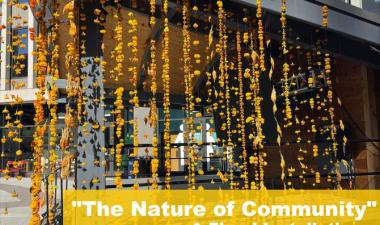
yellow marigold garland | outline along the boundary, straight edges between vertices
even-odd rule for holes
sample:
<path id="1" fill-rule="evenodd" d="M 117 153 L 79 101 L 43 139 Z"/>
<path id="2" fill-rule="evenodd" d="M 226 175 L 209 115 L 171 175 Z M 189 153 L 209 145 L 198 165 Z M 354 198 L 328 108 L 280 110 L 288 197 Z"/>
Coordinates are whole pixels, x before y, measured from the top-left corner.
<path id="1" fill-rule="evenodd" d="M 252 122 L 254 128 L 255 134 L 252 134 L 250 138 L 252 140 L 255 151 L 253 155 L 249 159 L 250 164 L 253 164 L 256 169 L 254 173 L 254 178 L 251 184 L 251 189 L 256 189 L 265 188 L 264 183 L 264 170 L 266 153 L 262 151 L 264 146 L 263 147 L 263 142 L 264 136 L 262 132 L 262 125 L 264 122 L 264 118 L 262 117 L 262 113 L 261 106 L 262 98 L 260 95 L 260 71 L 261 73 L 260 64 L 260 57 L 254 49 L 254 38 L 251 32 L 251 40 L 250 45 L 252 62 L 251 65 L 251 72 L 252 74 L 250 79 L 251 81 L 250 88 L 252 92 L 252 97 L 250 96 L 246 99 L 252 99 L 253 103 L 254 111 L 251 117 L 247 118 L 246 122 Z"/>
<path id="2" fill-rule="evenodd" d="M 258 31 L 259 49 L 259 64 L 261 72 L 266 70 L 265 65 L 265 57 L 264 38 L 264 31 L 262 17 L 262 0 L 257 0 L 257 11 L 256 16 L 258 24 Z"/>
<path id="3" fill-rule="evenodd" d="M 44 114 L 44 106 L 46 102 L 44 98 L 45 90 L 45 79 L 47 68 L 47 62 L 46 39 L 44 35 L 44 32 L 40 32 L 36 41 L 37 50 L 36 54 L 37 58 L 37 63 L 34 68 L 37 74 L 36 80 L 36 84 L 39 89 L 36 95 L 36 99 L 34 102 L 35 114 L 34 121 L 36 126 L 36 130 L 33 136 L 33 173 L 31 177 L 31 206 L 32 214 L 29 223 L 31 225 L 35 225 L 40 224 L 40 217 L 39 213 L 40 207 L 40 199 L 39 195 L 41 191 L 42 171 L 42 163 L 41 158 L 43 153 L 44 143 L 44 136 L 46 129 Z"/>
<path id="4" fill-rule="evenodd" d="M 239 31 L 236 34 L 236 44 L 237 54 L 238 70 L 239 92 L 239 101 L 240 121 L 241 143 L 243 158 L 243 173 L 244 185 L 244 189 L 248 189 L 249 187 L 248 174 L 247 159 L 246 138 L 245 120 L 244 103 L 244 90 L 243 71 L 241 41 L 241 35 Z"/>
<path id="5" fill-rule="evenodd" d="M 116 45 L 112 51 L 111 54 L 111 59 L 114 59 L 116 63 L 116 67 L 113 69 L 113 73 L 111 73 L 111 75 L 115 81 L 119 81 L 119 78 L 124 75 L 123 74 L 124 57 L 123 50 L 123 44 L 124 46 L 123 37 L 123 31 L 122 20 L 120 12 L 121 8 L 119 1 L 116 1 L 117 5 L 117 13 L 114 14 L 114 17 L 117 21 L 116 25 L 113 31 L 114 33 L 114 38 L 116 41 Z"/>
<path id="6" fill-rule="evenodd" d="M 158 184 L 157 180 L 158 176 L 158 169 L 159 165 L 158 150 L 157 126 L 158 121 L 157 108 L 157 100 L 156 96 L 157 90 L 157 70 L 156 47 L 156 41 L 153 39 L 151 39 L 150 56 L 150 60 L 151 60 L 150 64 L 149 73 L 151 77 L 151 88 L 152 96 L 150 114 L 150 123 L 154 132 L 152 140 L 152 154 L 153 158 L 151 162 L 152 181 L 152 185 L 151 185 L 154 190 L 158 189 Z M 151 14 L 150 19 L 150 26 L 154 26 L 156 23 L 155 13 L 156 11 L 156 0 L 150 0 L 150 10 Z"/>
<path id="7" fill-rule="evenodd" d="M 191 59 L 190 55 L 191 47 L 191 38 L 189 28 L 189 2 L 184 0 L 182 13 L 183 15 L 183 27 L 182 31 L 183 39 L 183 45 L 184 77 L 185 88 L 186 104 L 186 126 L 188 127 L 188 131 L 184 130 L 184 134 L 185 138 L 190 146 L 188 146 L 189 150 L 188 155 L 188 183 L 190 189 L 195 189 L 195 174 L 196 154 L 194 146 L 195 133 L 193 117 L 194 105 L 194 98 L 192 94 L 193 80 L 193 74 L 191 66 Z"/>
<path id="8" fill-rule="evenodd" d="M 218 102 L 214 103 L 214 108 L 218 110 L 219 104 L 221 104 L 219 114 L 222 122 L 221 126 L 221 130 L 227 134 L 227 140 L 222 139 L 223 153 L 223 160 L 228 160 L 229 169 L 228 171 L 229 175 L 229 179 L 225 178 L 230 181 L 230 189 L 234 189 L 233 174 L 231 171 L 233 166 L 233 157 L 232 146 L 230 146 L 231 129 L 230 112 L 229 107 L 227 107 L 225 115 L 224 109 L 229 103 L 229 93 L 228 80 L 227 82 L 228 76 L 227 51 L 227 38 L 225 20 L 226 22 L 226 13 L 224 9 L 223 1 L 219 0 L 217 3 L 218 11 L 218 19 L 219 39 L 218 43 L 216 47 L 216 51 L 219 55 L 219 72 L 218 76 L 219 92 L 215 89 L 215 94 L 217 98 L 219 98 Z M 224 123 L 223 119 L 226 118 Z M 228 100 L 226 99 L 228 94 Z M 216 70 L 215 73 L 216 76 Z"/>
<path id="9" fill-rule="evenodd" d="M 71 1 L 64 6 L 63 12 L 67 12 L 67 17 L 69 21 L 69 31 L 70 39 L 67 44 L 67 52 L 65 56 L 65 66 L 67 70 L 67 74 L 66 75 L 68 84 L 66 88 L 67 92 L 67 98 L 71 98 L 76 97 L 77 99 L 80 94 L 80 81 L 78 68 L 79 62 L 79 56 L 77 53 L 77 43 L 78 39 L 77 34 L 77 28 L 75 20 L 76 16 L 75 11 L 76 6 L 74 1 Z M 71 129 L 75 126 L 75 116 L 74 118 L 75 109 L 71 107 L 68 102 L 66 105 L 66 111 L 64 120 L 65 126 L 63 130 L 60 142 L 60 146 L 62 151 L 67 151 L 70 145 L 72 138 L 72 133 Z M 80 110 L 82 106 L 77 105 L 78 109 Z M 79 117 L 81 114 L 76 115 Z"/>
<path id="10" fill-rule="evenodd" d="M 341 184 L 340 185 L 341 178 L 340 167 L 337 152 L 338 154 L 338 144 L 336 136 L 337 136 L 337 127 L 335 124 L 335 111 L 333 97 L 333 90 L 331 76 L 331 70 L 330 57 L 329 53 L 325 53 L 324 64 L 324 69 L 327 86 L 328 88 L 327 93 L 327 97 L 329 105 L 328 111 L 329 115 L 330 123 L 330 135 L 332 142 L 332 151 L 334 155 L 333 156 L 333 164 L 335 167 L 335 172 L 337 176 L 336 179 L 336 188 L 338 189 L 342 189 Z M 323 23 L 323 27 L 327 30 L 328 22 L 328 8 L 325 4 L 322 8 Z M 344 126 L 342 121 L 340 121 L 340 127 L 344 132 Z"/>
<path id="11" fill-rule="evenodd" d="M 328 7 L 327 5 L 323 5 L 322 8 L 322 26 L 325 28 L 327 28 L 328 24 Z"/>
<path id="12" fill-rule="evenodd" d="M 164 136 L 163 141 L 164 139 L 165 165 L 166 174 L 165 177 L 165 189 L 170 189 L 170 184 L 171 180 L 170 176 L 171 172 L 171 146 L 170 141 L 171 143 L 170 136 L 170 70 L 169 47 L 169 30 L 168 7 L 168 0 L 163 0 L 163 21 L 164 25 L 163 38 L 163 46 L 162 57 L 163 65 L 162 72 L 163 90 L 164 98 L 163 96 L 164 119 Z"/>
<path id="13" fill-rule="evenodd" d="M 114 184 L 117 186 L 115 187 L 120 189 L 123 187 L 122 184 L 121 175 L 122 177 L 122 171 L 120 170 L 122 162 L 122 151 L 124 146 L 124 142 L 123 131 L 125 121 L 124 121 L 123 117 L 123 113 L 124 107 L 123 100 L 124 88 L 120 87 L 118 87 L 114 94 L 116 95 L 116 99 L 114 103 L 115 108 L 114 110 L 114 114 L 116 118 L 116 136 L 118 140 L 115 149 L 115 161 L 117 169 L 115 173 L 115 177 Z"/>
<path id="14" fill-rule="evenodd" d="M 58 88 L 55 83 L 59 78 L 59 68 L 58 64 L 59 58 L 60 47 L 58 43 L 58 33 L 59 25 L 58 18 L 59 14 L 56 11 L 57 3 L 55 0 L 52 4 L 53 12 L 53 16 L 52 25 L 53 23 L 52 33 L 50 37 L 50 42 L 53 46 L 53 50 L 51 54 L 51 61 L 48 70 L 52 80 L 49 92 L 49 96 L 48 105 L 50 109 L 50 115 L 49 130 L 50 134 L 49 147 L 49 167 L 50 172 L 48 180 L 49 180 L 49 219 L 49 223 L 53 225 L 54 215 L 54 198 L 55 186 L 54 182 L 56 178 L 56 171 L 57 153 L 56 155 L 57 138 L 58 138 L 56 126 L 58 121 L 57 110 L 57 106 Z"/>
<path id="15" fill-rule="evenodd" d="M 133 90 L 128 93 L 133 97 L 130 102 L 136 110 L 139 106 L 138 89 L 138 73 L 137 69 L 138 57 L 137 55 L 138 51 L 138 37 L 137 32 L 138 22 L 133 13 L 131 12 L 127 14 L 129 15 L 128 23 L 130 26 L 129 31 L 128 31 L 131 36 L 131 40 L 127 44 L 130 49 L 131 55 L 129 58 L 131 65 L 128 70 L 132 75 L 131 81 L 133 85 Z M 139 186 L 137 180 L 138 175 L 139 171 L 138 151 L 139 149 L 138 144 L 139 146 L 138 137 L 138 122 L 135 118 L 133 121 L 133 144 L 134 146 L 133 151 L 133 155 L 135 158 L 133 165 L 133 175 L 135 176 L 135 180 L 134 189 L 138 189 Z"/>
<path id="16" fill-rule="evenodd" d="M 280 18 L 282 30 L 282 47 L 283 59 L 284 61 L 282 70 L 284 78 L 284 90 L 283 94 L 285 98 L 285 121 L 288 121 L 288 126 L 291 122 L 290 121 L 292 117 L 292 112 L 291 105 L 289 97 L 289 81 L 288 77 L 289 71 L 289 65 L 287 62 L 287 53 L 288 55 L 286 36 L 286 0 L 281 0 L 281 18 Z"/>

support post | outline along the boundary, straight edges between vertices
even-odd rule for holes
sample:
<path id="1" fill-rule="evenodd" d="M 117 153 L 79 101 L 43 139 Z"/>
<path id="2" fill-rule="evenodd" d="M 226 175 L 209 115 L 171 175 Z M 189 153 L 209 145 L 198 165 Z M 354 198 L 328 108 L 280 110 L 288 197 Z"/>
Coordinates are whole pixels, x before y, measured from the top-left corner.
<path id="1" fill-rule="evenodd" d="M 101 60 L 102 56 L 101 45 L 103 39 L 99 32 L 101 27 L 93 22 L 95 18 L 94 10 L 102 7 L 98 4 L 85 2 L 83 7 L 79 7 L 80 13 L 86 15 L 86 20 L 80 23 L 86 27 L 86 35 L 81 37 L 81 42 L 86 46 L 86 55 L 81 54 L 81 67 L 80 71 L 82 79 L 82 92 L 85 103 L 82 108 L 86 113 L 83 117 L 83 126 L 79 126 L 78 131 L 78 155 L 77 161 L 78 165 L 77 174 L 77 189 L 91 189 L 96 190 L 101 189 L 105 189 L 106 185 L 105 176 L 105 168 L 104 164 L 105 160 L 105 137 L 103 128 L 105 124 L 104 119 L 104 93 L 103 76 L 101 68 Z"/>
<path id="2" fill-rule="evenodd" d="M 7 49 L 7 45 L 11 45 L 10 35 L 8 35 L 9 30 L 10 32 L 9 26 L 11 26 L 7 21 L 8 18 L 10 13 L 10 9 L 8 6 L 8 0 L 3 0 L 1 11 L 2 9 L 1 25 L 5 26 L 5 28 L 1 30 L 1 63 L 0 72 L 1 70 L 0 83 L 0 90 L 6 90 L 7 84 L 7 80 L 9 80 L 10 71 L 7 67 L 10 63 L 10 58 Z"/>

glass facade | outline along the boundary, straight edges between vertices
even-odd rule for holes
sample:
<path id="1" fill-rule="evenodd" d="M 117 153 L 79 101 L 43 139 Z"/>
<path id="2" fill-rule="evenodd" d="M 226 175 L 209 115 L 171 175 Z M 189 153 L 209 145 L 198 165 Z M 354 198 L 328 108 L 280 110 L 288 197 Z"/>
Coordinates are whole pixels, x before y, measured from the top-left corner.
<path id="1" fill-rule="evenodd" d="M 13 46 L 12 66 L 13 70 L 10 74 L 11 75 L 11 79 L 16 79 L 22 77 L 27 77 L 28 75 L 27 67 L 28 63 L 28 42 L 27 38 L 28 34 L 28 29 L 27 27 L 23 27 L 21 28 L 17 28 L 13 30 L 12 35 L 13 43 L 15 43 Z"/>
<path id="2" fill-rule="evenodd" d="M 194 118 L 195 138 L 197 142 L 198 162 L 197 170 L 201 169 L 205 172 L 215 172 L 225 169 L 223 158 L 223 149 L 213 144 L 217 141 L 217 137 L 213 118 L 209 117 L 202 117 L 200 118 Z M 171 109 L 171 113 L 170 132 L 172 148 L 171 149 L 171 157 L 172 173 L 183 173 L 187 171 L 188 161 L 187 155 L 189 147 L 184 135 L 184 127 L 185 111 L 181 109 Z M 129 174 L 133 162 L 136 158 L 128 157 L 133 150 L 133 127 L 129 122 L 133 117 L 133 110 L 126 109 L 124 133 L 126 147 L 124 153 L 122 166 L 125 174 Z M 162 108 L 158 108 L 158 113 L 159 119 L 157 129 L 160 163 L 163 169 L 164 156 L 162 146 L 162 142 L 164 130 L 164 114 Z M 150 165 L 151 155 L 139 152 L 138 158 L 140 167 L 139 177 L 147 177 L 151 176 L 150 171 Z M 117 140 L 114 133 L 110 132 L 109 138 Z M 141 147 L 145 149 L 145 153 L 151 146 Z M 112 141 L 107 141 L 107 133 L 106 135 L 106 143 L 112 143 Z M 107 146 L 112 148 L 115 143 L 114 143 Z M 143 132 L 140 126 L 139 133 Z"/>
<path id="3" fill-rule="evenodd" d="M 34 21 L 28 21 L 32 16 L 32 12 L 28 5 L 30 1 L 26 0 L 11 1 L 1 1 L 1 25 L 3 26 L 1 39 L 2 60 L 1 71 L 1 75 L 2 79 L 0 87 L 2 91 L 25 89 L 34 89 L 34 75 L 32 66 L 34 58 L 30 56 L 34 47 L 34 43 L 29 37 L 29 28 L 34 28 Z M 31 91 L 30 94 L 23 97 L 28 97 L 35 95 Z"/>
<path id="4" fill-rule="evenodd" d="M 28 1 L 24 0 L 20 0 L 18 4 L 12 6 L 10 12 L 11 15 L 14 19 L 12 23 L 10 35 L 11 35 L 10 39 L 12 42 L 12 51 L 10 52 L 11 62 L 10 80 L 9 84 L 11 89 L 16 89 L 25 88 L 27 84 L 27 79 L 25 79 L 28 75 L 28 68 L 27 70 L 28 62 L 28 16 L 29 14 Z M 24 85 L 20 84 L 24 81 Z"/>
<path id="5" fill-rule="evenodd" d="M 195 139 L 197 143 L 198 157 L 199 158 L 197 170 L 203 169 L 206 172 L 212 172 L 222 168 L 222 162 L 219 152 L 221 151 L 218 146 L 212 144 L 218 139 L 215 130 L 215 126 L 212 118 L 206 117 L 202 117 L 200 118 L 194 118 Z M 171 142 L 174 146 L 171 153 L 172 157 L 171 163 L 173 172 L 183 172 L 187 170 L 188 161 L 187 157 L 189 146 L 187 146 L 184 134 L 184 126 L 185 110 L 171 109 Z M 161 138 L 163 135 L 163 112 L 160 108 L 159 119 L 159 132 Z"/>
<path id="6" fill-rule="evenodd" d="M 362 8 L 366 10 L 370 11 L 377 14 L 378 15 L 380 15 L 380 0 L 363 0 L 362 4 Z"/>
<path id="7" fill-rule="evenodd" d="M 369 11 L 378 15 L 380 14 L 380 0 L 338 0 L 344 2 L 353 6 L 364 9 L 365 10 Z"/>

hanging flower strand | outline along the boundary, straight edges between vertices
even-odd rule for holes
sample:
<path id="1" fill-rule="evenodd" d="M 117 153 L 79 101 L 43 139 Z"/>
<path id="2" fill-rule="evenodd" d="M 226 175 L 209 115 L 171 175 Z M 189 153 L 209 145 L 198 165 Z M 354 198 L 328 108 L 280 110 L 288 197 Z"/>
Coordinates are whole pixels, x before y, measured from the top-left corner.
<path id="1" fill-rule="evenodd" d="M 171 145 L 170 140 L 171 142 L 170 133 L 170 70 L 169 47 L 169 34 L 170 28 L 169 30 L 168 7 L 168 0 L 163 0 L 163 21 L 164 25 L 163 36 L 163 45 L 162 58 L 163 64 L 162 73 L 163 89 L 164 95 L 163 99 L 164 117 L 164 138 L 163 138 L 165 158 L 165 169 L 166 173 L 165 178 L 165 189 L 170 189 L 171 177 L 170 179 L 171 169 Z"/>
<path id="2" fill-rule="evenodd" d="M 131 81 L 133 85 L 133 90 L 128 93 L 133 97 L 130 102 L 136 110 L 139 106 L 138 89 L 138 73 L 137 68 L 138 58 L 137 53 L 138 55 L 138 39 L 137 32 L 138 22 L 133 13 L 131 12 L 127 14 L 129 15 L 128 23 L 130 26 L 129 31 L 128 31 L 131 36 L 131 40 L 129 41 L 127 45 L 130 50 L 131 54 L 129 58 L 131 65 L 128 70 L 132 75 Z M 136 190 L 140 187 L 137 181 L 139 170 L 138 152 L 139 148 L 138 135 L 139 132 L 138 127 L 138 122 L 135 116 L 133 123 L 133 155 L 135 158 L 133 165 L 134 169 L 133 170 L 133 174 L 135 177 L 134 189 Z"/>
<path id="3" fill-rule="evenodd" d="M 259 169 L 259 188 L 265 188 L 264 183 L 264 166 L 266 166 L 265 158 L 267 154 L 263 151 L 264 146 L 263 145 L 263 141 L 264 137 L 262 129 L 262 126 L 264 122 L 264 118 L 262 116 L 261 103 L 263 98 L 259 95 L 260 91 L 260 86 L 259 82 L 260 72 L 259 65 L 257 64 L 256 63 L 254 72 L 255 76 L 255 80 L 256 88 L 255 87 L 256 95 L 255 99 L 254 97 L 255 107 L 255 114 L 256 136 L 254 140 L 254 145 L 258 150 L 259 154 L 258 155 L 258 161 L 257 161 Z"/>
<path id="4" fill-rule="evenodd" d="M 266 70 L 265 65 L 265 57 L 264 38 L 264 31 L 262 17 L 262 0 L 257 0 L 257 10 L 256 17 L 258 21 L 258 31 L 259 49 L 259 64 L 261 72 Z"/>
<path id="5" fill-rule="evenodd" d="M 157 90 L 157 76 L 156 41 L 153 39 L 151 39 L 150 56 L 150 60 L 151 60 L 150 64 L 149 73 L 151 77 L 151 88 L 152 96 L 150 114 L 150 122 L 151 126 L 154 131 L 152 141 L 152 154 L 153 158 L 151 162 L 152 182 L 152 189 L 158 189 L 158 181 L 157 183 L 158 173 L 159 162 L 158 155 L 158 149 L 157 126 L 158 121 L 157 108 L 157 100 L 156 96 Z M 156 23 L 155 13 L 156 11 L 156 0 L 150 0 L 150 10 L 151 14 L 150 21 L 150 26 L 153 27 Z"/>
<path id="6" fill-rule="evenodd" d="M 226 20 L 226 13 L 224 9 L 223 1 L 217 1 L 218 11 L 218 21 L 219 37 L 219 41 L 216 47 L 216 51 L 219 56 L 219 72 L 218 76 L 219 92 L 215 89 L 215 95 L 219 99 L 218 103 L 214 103 L 216 107 L 220 104 L 220 108 L 219 114 L 222 121 L 221 130 L 224 132 L 226 132 L 227 138 L 222 140 L 223 152 L 223 160 L 227 160 L 230 168 L 227 172 L 229 173 L 229 179 L 225 177 L 226 180 L 230 182 L 230 189 L 234 189 L 233 177 L 233 173 L 231 171 L 233 167 L 233 161 L 232 148 L 230 145 L 231 130 L 230 111 L 229 107 L 225 107 L 229 105 L 227 102 L 229 98 L 227 83 L 228 76 L 227 53 L 227 38 L 225 22 Z M 227 110 L 226 114 L 223 109 Z M 225 118 L 225 122 L 223 121 Z"/>
<path id="7" fill-rule="evenodd" d="M 250 63 L 251 69 L 247 69 L 245 72 L 245 76 L 249 78 L 250 84 L 249 86 L 250 90 L 245 96 L 247 101 L 250 101 L 251 107 L 255 110 L 247 117 L 245 122 L 251 126 L 253 131 L 249 136 L 249 138 L 253 143 L 253 154 L 249 158 L 249 162 L 253 167 L 252 174 L 253 178 L 250 185 L 250 189 L 255 190 L 259 189 L 259 180 L 258 165 L 259 159 L 258 161 L 259 155 L 258 157 L 259 152 L 256 145 L 257 141 L 257 136 L 256 123 L 258 122 L 256 118 L 256 102 L 258 91 L 258 85 L 256 81 L 256 74 L 255 72 L 258 67 L 258 63 L 259 57 L 255 49 L 254 38 L 256 38 L 251 31 L 249 36 L 250 42 L 249 48 L 251 52 L 251 59 Z"/>
<path id="8" fill-rule="evenodd" d="M 328 111 L 329 115 L 330 123 L 330 135 L 332 142 L 333 162 L 335 167 L 336 179 L 336 189 L 342 189 L 340 182 L 341 182 L 341 176 L 339 163 L 338 156 L 338 145 L 336 135 L 337 137 L 337 128 L 335 124 L 335 114 L 333 90 L 332 83 L 331 74 L 331 70 L 330 57 L 329 53 L 325 53 L 324 64 L 324 70 L 326 77 L 326 81 L 328 89 L 327 92 L 327 97 L 329 105 Z M 328 8 L 325 4 L 322 8 L 322 24 L 326 31 L 328 24 Z M 344 126 L 342 121 L 340 121 L 340 126 L 344 132 Z"/>
<path id="9" fill-rule="evenodd" d="M 264 136 L 262 130 L 262 125 L 264 122 L 264 118 L 262 118 L 261 106 L 262 98 L 259 94 L 260 92 L 260 73 L 266 71 L 265 64 L 265 55 L 264 36 L 264 32 L 262 16 L 262 0 L 257 0 L 257 11 L 256 16 L 258 24 L 258 29 L 259 51 L 259 64 L 254 66 L 255 81 L 256 87 L 255 89 L 256 93 L 256 97 L 254 100 L 255 104 L 256 120 L 256 137 L 254 142 L 254 146 L 258 147 L 259 153 L 258 157 L 259 177 L 259 189 L 265 188 L 264 181 L 264 168 L 268 162 L 264 161 L 267 154 L 263 151 L 263 142 Z"/>
<path id="10" fill-rule="evenodd" d="M 45 80 L 47 68 L 47 61 L 46 40 L 43 28 L 36 41 L 37 54 L 37 64 L 35 64 L 35 70 L 37 74 L 36 80 L 36 84 L 39 89 L 36 95 L 36 100 L 34 101 L 35 115 L 34 120 L 36 127 L 35 132 L 33 136 L 33 141 L 32 145 L 33 149 L 33 173 L 31 177 L 31 205 L 32 215 L 30 219 L 29 224 L 34 225 L 40 224 L 40 217 L 39 213 L 40 205 L 40 199 L 39 195 L 41 191 L 42 171 L 42 163 L 41 158 L 43 153 L 44 145 L 44 137 L 46 129 L 44 114 L 44 106 L 46 102 L 44 98 L 45 90 Z"/>
<path id="11" fill-rule="evenodd" d="M 281 148 L 282 134 L 282 130 L 277 118 L 277 110 L 278 112 L 277 103 L 277 95 L 275 87 L 273 85 L 272 89 L 271 98 L 273 106 L 272 109 L 276 125 L 277 137 L 277 143 L 279 151 L 280 157 L 281 177 L 281 181 L 282 179 L 284 189 L 286 189 L 285 176 L 285 168 L 286 164 Z M 269 78 L 272 84 L 272 75 L 275 68 L 275 65 L 274 60 L 271 55 L 270 58 L 270 65 L 271 65 L 269 74 Z"/>
<path id="12" fill-rule="evenodd" d="M 282 46 L 283 60 L 284 60 L 282 69 L 284 80 L 284 90 L 283 94 L 285 98 L 285 117 L 287 122 L 288 120 L 288 125 L 291 124 L 292 112 L 291 105 L 289 97 L 289 80 L 288 76 L 289 72 L 289 65 L 286 60 L 288 52 L 287 48 L 286 33 L 286 23 L 287 25 L 286 18 L 286 0 L 281 0 L 281 18 L 280 18 L 282 30 Z"/>
<path id="13" fill-rule="evenodd" d="M 322 8 L 322 26 L 325 28 L 327 28 L 328 24 L 328 7 L 327 5 L 323 5 Z"/>
<path id="14" fill-rule="evenodd" d="M 230 78 L 229 73 L 227 68 L 225 75 L 225 100 L 226 114 L 227 136 L 227 153 L 229 156 L 229 163 L 230 167 L 229 171 L 230 175 L 230 188 L 234 190 L 236 185 L 238 184 L 234 182 L 234 171 L 233 171 L 235 166 L 234 153 L 234 145 L 232 141 L 232 130 L 231 113 L 231 109 L 230 98 L 231 100 L 230 91 Z M 225 36 L 223 50 L 224 48 L 224 57 L 225 65 L 227 65 L 227 35 L 223 35 Z"/>
<path id="15" fill-rule="evenodd" d="M 187 131 L 185 131 L 185 140 L 187 140 L 189 145 L 188 158 L 188 172 L 189 170 L 188 179 L 189 189 L 195 189 L 195 170 L 196 156 L 195 149 L 193 145 L 195 132 L 194 127 L 193 117 L 194 105 L 192 93 L 192 88 L 193 86 L 192 81 L 193 77 L 191 65 L 190 48 L 191 50 L 191 37 L 189 31 L 189 2 L 185 0 L 183 4 L 183 11 L 182 9 L 183 17 L 183 26 L 182 30 L 183 40 L 183 45 L 184 77 L 185 88 L 186 104 L 186 121 Z"/>
<path id="16" fill-rule="evenodd" d="M 239 31 L 236 34 L 237 54 L 238 66 L 238 70 L 239 92 L 239 101 L 240 121 L 241 143 L 242 147 L 243 161 L 243 173 L 244 185 L 244 189 L 248 189 L 249 187 L 248 175 L 247 160 L 246 138 L 245 121 L 244 104 L 244 100 L 243 69 L 242 61 L 241 44 L 241 35 Z"/>
<path id="17" fill-rule="evenodd" d="M 254 130 L 256 133 L 249 138 L 252 139 L 254 148 L 256 150 L 249 160 L 250 164 L 253 164 L 256 169 L 254 175 L 254 179 L 251 183 L 251 189 L 258 189 L 265 188 L 264 183 L 264 167 L 267 164 L 265 160 L 266 154 L 263 150 L 263 142 L 264 136 L 262 130 L 262 126 L 264 122 L 264 118 L 262 116 L 261 103 L 263 98 L 260 95 L 260 73 L 261 71 L 259 63 L 260 63 L 260 57 L 254 49 L 253 38 L 254 40 L 253 34 L 251 34 L 251 42 L 250 46 L 251 50 L 252 66 L 252 72 L 250 88 L 251 88 L 253 99 L 250 96 L 248 98 L 253 100 L 253 105 L 254 111 L 251 117 L 246 119 L 249 121 L 252 121 Z"/>
<path id="18" fill-rule="evenodd" d="M 75 11 L 76 7 L 74 1 L 69 1 L 63 8 L 63 13 L 67 12 L 67 17 L 69 21 L 69 32 L 70 38 L 66 46 L 67 50 L 65 57 L 65 66 L 67 71 L 66 76 L 67 81 L 68 81 L 66 89 L 67 93 L 67 100 L 65 116 L 64 120 L 65 126 L 62 132 L 62 135 L 60 141 L 60 147 L 63 152 L 68 153 L 69 148 L 72 140 L 72 130 L 75 125 L 74 109 L 69 103 L 69 99 L 78 97 L 80 83 L 78 75 L 73 75 L 73 71 L 74 69 L 74 74 L 78 74 L 77 68 L 78 70 L 79 57 L 77 49 L 77 42 L 78 38 L 77 35 L 76 16 Z M 78 105 L 78 109 L 80 109 L 81 105 Z"/>
<path id="19" fill-rule="evenodd" d="M 57 101 L 58 93 L 58 88 L 56 82 L 59 78 L 59 68 L 58 64 L 59 58 L 60 47 L 58 43 L 58 32 L 59 26 L 58 19 L 59 15 L 57 11 L 57 2 L 53 0 L 52 4 L 53 16 L 52 25 L 53 23 L 52 32 L 50 37 L 50 41 L 53 47 L 53 50 L 51 54 L 51 62 L 49 66 L 48 72 L 52 78 L 52 80 L 49 92 L 49 98 L 48 103 L 50 110 L 50 123 L 49 130 L 50 134 L 49 147 L 49 156 L 50 172 L 48 180 L 49 180 L 49 218 L 49 224 L 53 224 L 54 216 L 54 196 L 55 188 L 54 181 L 56 178 L 56 166 L 57 156 L 56 152 L 57 140 L 58 137 L 56 127 L 58 120 L 57 111 L 58 105 Z"/>
<path id="20" fill-rule="evenodd" d="M 115 147 L 115 161 L 117 169 L 115 173 L 115 179 L 114 181 L 116 188 L 120 189 L 123 188 L 122 179 L 122 173 L 121 169 L 122 159 L 122 155 L 124 147 L 124 143 L 123 132 L 125 122 L 123 116 L 124 104 L 123 100 L 124 92 L 124 88 L 119 86 L 114 93 L 116 95 L 116 99 L 114 103 L 115 108 L 113 112 L 116 120 L 116 131 L 117 143 Z M 124 32 L 122 24 L 121 9 L 121 4 L 119 0 L 115 1 L 117 10 L 113 16 L 117 21 L 113 31 L 116 42 L 116 46 L 111 53 L 111 59 L 115 60 L 116 66 L 113 71 L 112 76 L 115 81 L 119 81 L 120 78 L 124 76 L 123 66 L 124 64 L 123 45 L 124 47 L 123 37 Z"/>
<path id="21" fill-rule="evenodd" d="M 116 144 L 115 151 L 115 161 L 117 169 L 115 173 L 115 178 L 114 182 L 117 188 L 121 189 L 123 186 L 121 178 L 122 176 L 121 166 L 122 162 L 122 153 L 124 146 L 123 130 L 125 121 L 124 121 L 123 117 L 123 113 L 124 107 L 123 100 L 124 88 L 120 87 L 118 87 L 114 94 L 116 95 L 116 99 L 114 103 L 115 108 L 114 112 L 116 119 L 116 136 L 118 140 L 118 143 Z"/>
<path id="22" fill-rule="evenodd" d="M 124 57 L 123 50 L 123 44 L 124 46 L 123 37 L 123 30 L 121 14 L 120 15 L 121 6 L 119 0 L 115 1 L 117 5 L 117 11 L 114 15 L 114 17 L 117 21 L 116 25 L 113 31 L 114 31 L 114 37 L 116 41 L 116 45 L 112 51 L 111 54 L 111 59 L 114 59 L 116 62 L 116 66 L 113 70 L 113 77 L 115 81 L 119 81 L 119 78 L 124 75 L 123 74 Z"/>

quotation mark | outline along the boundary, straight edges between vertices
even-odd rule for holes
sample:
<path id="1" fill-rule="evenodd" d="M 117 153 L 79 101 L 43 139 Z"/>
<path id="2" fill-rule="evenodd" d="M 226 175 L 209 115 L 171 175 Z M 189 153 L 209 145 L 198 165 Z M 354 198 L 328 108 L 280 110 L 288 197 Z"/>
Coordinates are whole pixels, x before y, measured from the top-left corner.
<path id="1" fill-rule="evenodd" d="M 367 207 L 377 207 L 377 201 L 367 201 Z"/>
<path id="2" fill-rule="evenodd" d="M 73 208 L 77 207 L 81 207 L 82 206 L 82 202 L 80 201 L 72 201 L 72 207 L 75 207 Z"/>

